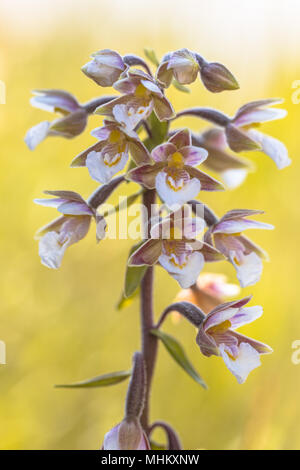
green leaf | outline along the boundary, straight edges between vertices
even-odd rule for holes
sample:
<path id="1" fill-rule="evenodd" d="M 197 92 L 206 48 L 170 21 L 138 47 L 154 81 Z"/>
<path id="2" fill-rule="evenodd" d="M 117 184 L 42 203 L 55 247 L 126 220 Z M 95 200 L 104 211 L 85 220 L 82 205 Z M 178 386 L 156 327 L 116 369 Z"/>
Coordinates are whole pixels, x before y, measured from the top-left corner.
<path id="1" fill-rule="evenodd" d="M 88 388 L 103 387 L 117 384 L 125 380 L 131 376 L 131 371 L 120 371 L 118 372 L 110 373 L 99 376 L 93 378 L 78 382 L 69 384 L 63 384 L 55 385 L 55 388 Z"/>
<path id="2" fill-rule="evenodd" d="M 198 374 L 190 362 L 185 353 L 185 352 L 180 344 L 176 339 L 169 335 L 157 329 L 152 329 L 151 333 L 159 338 L 175 361 L 188 373 L 188 375 L 204 388 L 207 389 L 207 386 L 203 380 Z"/>
<path id="3" fill-rule="evenodd" d="M 139 293 L 139 288 L 129 297 L 125 297 L 124 292 L 122 292 L 121 296 L 116 306 L 117 310 L 121 310 L 130 306 L 138 295 Z"/>
<path id="4" fill-rule="evenodd" d="M 186 93 L 190 93 L 190 89 L 187 87 L 181 84 L 175 79 L 173 79 L 172 83 L 175 88 L 180 91 Z"/>
<path id="5" fill-rule="evenodd" d="M 145 56 L 155 65 L 157 66 L 159 65 L 159 61 L 154 50 L 152 49 L 145 48 L 144 51 Z"/>
<path id="6" fill-rule="evenodd" d="M 125 277 L 124 294 L 125 297 L 127 298 L 131 297 L 139 286 L 144 275 L 148 267 L 146 266 L 129 266 L 127 265 Z M 129 256 L 130 257 L 133 252 L 141 246 L 144 242 L 143 241 L 133 246 L 130 251 Z"/>

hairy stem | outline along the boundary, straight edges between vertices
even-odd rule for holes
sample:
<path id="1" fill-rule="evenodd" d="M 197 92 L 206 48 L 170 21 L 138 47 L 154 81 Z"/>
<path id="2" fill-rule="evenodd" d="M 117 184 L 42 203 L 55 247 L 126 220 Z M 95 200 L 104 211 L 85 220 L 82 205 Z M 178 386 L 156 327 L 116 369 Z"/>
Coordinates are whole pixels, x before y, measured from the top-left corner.
<path id="1" fill-rule="evenodd" d="M 146 388 L 144 409 L 141 418 L 141 425 L 148 434 L 149 428 L 149 404 L 152 380 L 157 354 L 158 341 L 156 337 L 150 333 L 154 326 L 153 297 L 153 286 L 154 268 L 150 266 L 147 270 L 141 283 L 141 297 L 140 316 L 141 320 L 142 352 L 144 358 L 146 371 Z M 143 224 L 147 224 L 151 214 L 151 205 L 155 203 L 155 190 L 147 190 L 143 196 L 143 202 L 148 214 L 147 219 Z M 149 238 L 149 230 L 150 226 L 147 229 Z"/>

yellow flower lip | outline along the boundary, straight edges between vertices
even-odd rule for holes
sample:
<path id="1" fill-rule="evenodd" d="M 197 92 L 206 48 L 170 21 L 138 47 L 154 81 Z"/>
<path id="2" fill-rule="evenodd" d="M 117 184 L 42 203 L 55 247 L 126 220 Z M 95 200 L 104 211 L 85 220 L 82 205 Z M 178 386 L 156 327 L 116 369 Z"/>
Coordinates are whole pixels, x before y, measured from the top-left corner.
<path id="1" fill-rule="evenodd" d="M 149 90 L 141 84 L 139 84 L 136 89 L 134 94 L 136 95 L 134 96 L 140 97 L 144 97 L 148 95 L 149 94 Z"/>
<path id="2" fill-rule="evenodd" d="M 212 335 L 216 333 L 222 333 L 226 331 L 231 327 L 231 322 L 228 320 L 226 320 L 221 323 L 212 327 L 207 330 L 207 333 L 212 334 Z"/>
<path id="3" fill-rule="evenodd" d="M 121 132 L 119 130 L 115 129 L 111 131 L 109 138 L 109 142 L 112 143 L 117 143 L 121 138 Z"/>
<path id="4" fill-rule="evenodd" d="M 168 162 L 168 166 L 172 168 L 181 169 L 183 168 L 184 164 L 184 159 L 182 154 L 178 151 L 176 151 L 169 157 Z"/>

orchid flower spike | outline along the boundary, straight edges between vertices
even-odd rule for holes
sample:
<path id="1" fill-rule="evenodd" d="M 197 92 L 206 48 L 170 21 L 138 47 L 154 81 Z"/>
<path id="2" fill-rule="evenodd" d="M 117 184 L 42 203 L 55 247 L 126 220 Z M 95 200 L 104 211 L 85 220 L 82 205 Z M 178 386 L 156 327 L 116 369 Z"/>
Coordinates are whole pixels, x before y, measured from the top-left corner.
<path id="1" fill-rule="evenodd" d="M 212 355 L 221 356 L 224 361 L 226 366 L 235 377 L 240 384 L 246 380 L 250 372 L 261 364 L 259 355 L 271 353 L 272 349 L 268 346 L 262 343 L 247 337 L 235 331 L 239 327 L 252 322 L 262 315 L 262 307 L 258 306 L 254 307 L 244 307 L 250 300 L 250 296 L 241 300 L 227 303 L 218 306 L 208 314 L 200 326 L 197 336 L 196 341 L 199 346 L 202 353 L 209 358 Z"/>
<path id="2" fill-rule="evenodd" d="M 132 266 L 160 264 L 165 269 L 176 279 L 182 288 L 187 288 L 194 284 L 203 268 L 205 262 L 217 261 L 223 259 L 222 254 L 213 247 L 196 239 L 203 230 L 205 225 L 203 219 L 196 217 L 185 216 L 185 210 L 181 210 L 171 214 L 155 225 L 151 229 L 151 237 L 131 255 L 128 264 Z"/>
<path id="3" fill-rule="evenodd" d="M 47 121 L 44 121 L 36 125 L 29 130 L 25 137 L 25 141 L 29 149 L 34 150 L 47 136 L 59 136 L 67 138 L 72 138 L 82 133 L 85 128 L 87 123 L 88 111 L 82 106 L 78 102 L 75 97 L 66 91 L 58 90 L 37 90 L 33 92 L 35 96 L 30 101 L 31 105 L 40 109 L 52 112 L 56 112 L 61 113 L 62 117 L 51 122 Z"/>
<path id="4" fill-rule="evenodd" d="M 154 161 L 154 165 L 147 165 L 141 166 L 130 171 L 128 175 L 128 179 L 139 183 L 149 189 L 156 188 L 158 194 L 162 200 L 166 203 L 169 208 L 184 204 L 198 195 L 201 190 L 212 191 L 223 190 L 223 186 L 218 181 L 194 167 L 204 162 L 207 157 L 208 153 L 205 149 L 198 147 L 192 146 L 190 131 L 186 129 L 178 132 L 169 139 L 167 143 L 161 144 L 153 149 L 151 155 Z"/>
<path id="5" fill-rule="evenodd" d="M 101 240 L 105 237 L 106 223 L 103 217 L 97 214 L 95 210 L 90 207 L 78 193 L 71 191 L 45 191 L 46 194 L 54 197 L 50 199 L 36 199 L 34 203 L 49 207 L 55 207 L 62 215 L 39 230 L 36 237 L 39 239 L 39 254 L 43 265 L 53 269 L 58 269 L 61 265 L 63 257 L 67 248 L 73 244 L 78 242 L 86 236 L 88 232 L 92 217 L 96 222 L 97 226 L 96 231 L 97 241 Z"/>
<path id="6" fill-rule="evenodd" d="M 267 257 L 264 251 L 243 235 L 240 233 L 247 229 L 273 229 L 273 225 L 250 220 L 246 218 L 253 215 L 264 213 L 263 211 L 253 210 L 242 210 L 233 210 L 226 213 L 216 224 L 212 225 L 205 235 L 205 241 L 212 244 L 231 262 L 235 269 L 241 286 L 246 287 L 254 284 L 259 281 L 263 269 L 262 260 Z"/>

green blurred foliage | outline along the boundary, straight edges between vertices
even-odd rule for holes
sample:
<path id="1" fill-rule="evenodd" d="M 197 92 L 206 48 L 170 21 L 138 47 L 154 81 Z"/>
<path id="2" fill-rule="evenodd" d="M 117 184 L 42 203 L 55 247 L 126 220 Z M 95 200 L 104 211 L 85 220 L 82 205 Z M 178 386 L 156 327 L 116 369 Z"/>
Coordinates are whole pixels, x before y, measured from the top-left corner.
<path id="1" fill-rule="evenodd" d="M 109 388 L 68 390 L 53 389 L 56 383 L 69 383 L 117 370 L 129 370 L 132 354 L 140 346 L 138 300 L 119 312 L 115 307 L 122 289 L 126 259 L 132 242 L 108 240 L 97 245 L 92 230 L 86 239 L 68 250 L 60 271 L 48 270 L 40 264 L 37 244 L 33 239 L 34 231 L 56 216 L 55 211 L 35 206 L 31 201 L 45 189 L 73 189 L 87 197 L 96 187 L 85 169 L 70 169 L 69 164 L 74 156 L 94 142 L 88 131 L 102 123 L 100 117 L 91 117 L 87 132 L 75 140 L 49 139 L 32 153 L 25 146 L 23 138 L 28 128 L 41 120 L 48 118 L 47 113 L 30 108 L 28 101 L 33 88 L 62 88 L 73 92 L 82 102 L 105 92 L 79 72 L 90 53 L 98 49 L 110 48 L 142 55 L 144 47 L 153 47 L 160 58 L 167 50 L 182 47 L 196 48 L 190 36 L 186 44 L 183 30 L 176 36 L 165 15 L 153 31 L 151 23 L 133 23 L 130 11 L 118 18 L 115 2 L 87 2 L 83 18 L 73 8 L 46 31 L 26 34 L 12 29 L 2 16 L 0 33 L 1 47 L 0 76 L 7 84 L 7 104 L 0 107 L 1 178 L 1 235 L 0 256 L 2 271 L 0 287 L 1 309 L 0 338 L 7 344 L 7 366 L 0 366 L 0 447 L 6 449 L 100 449 L 103 434 L 122 418 L 126 382 Z M 245 385 L 239 386 L 219 358 L 202 358 L 195 343 L 196 331 L 183 321 L 178 324 L 167 321 L 163 329 L 178 339 L 210 388 L 206 392 L 189 378 L 161 346 L 152 395 L 152 418 L 168 420 L 179 431 L 186 449 L 225 449 L 300 448 L 300 411 L 299 404 L 300 368 L 291 363 L 292 342 L 300 337 L 298 297 L 299 267 L 299 223 L 300 209 L 297 193 L 300 174 L 299 107 L 291 103 L 291 83 L 300 76 L 298 58 L 286 63 L 282 53 L 276 62 L 258 62 L 254 65 L 240 60 L 242 52 L 236 47 L 225 51 L 213 32 L 203 50 L 214 60 L 223 61 L 238 77 L 243 76 L 240 91 L 211 95 L 198 83 L 191 85 L 191 94 L 184 94 L 173 88 L 168 93 L 178 111 L 185 106 L 210 105 L 230 113 L 247 100 L 272 96 L 284 96 L 289 114 L 285 120 L 264 125 L 263 130 L 286 142 L 293 160 L 291 168 L 279 172 L 271 160 L 259 153 L 250 157 L 257 163 L 257 173 L 250 174 L 242 188 L 222 194 L 205 194 L 202 199 L 219 214 L 233 208 L 265 209 L 266 213 L 261 220 L 276 224 L 275 232 L 254 232 L 252 238 L 270 252 L 271 262 L 266 264 L 261 282 L 242 293 L 255 295 L 252 305 L 261 304 L 264 308 L 264 316 L 254 324 L 246 327 L 243 332 L 274 346 L 274 355 L 262 358 L 263 366 L 252 373 Z M 171 302 L 178 291 L 177 283 L 158 267 L 155 286 L 156 316 Z M 207 268 L 212 271 L 226 273 L 232 283 L 236 281 L 233 269 L 224 262 Z M 184 122 L 195 130 L 206 126 L 200 121 L 189 119 Z M 205 39 L 200 30 L 194 32 L 197 48 Z M 25 3 L 16 13 L 19 20 L 26 8 Z M 274 31 L 274 48 L 279 42 Z M 116 202 L 120 191 L 111 199 Z M 158 433 L 154 440 L 162 440 Z"/>

